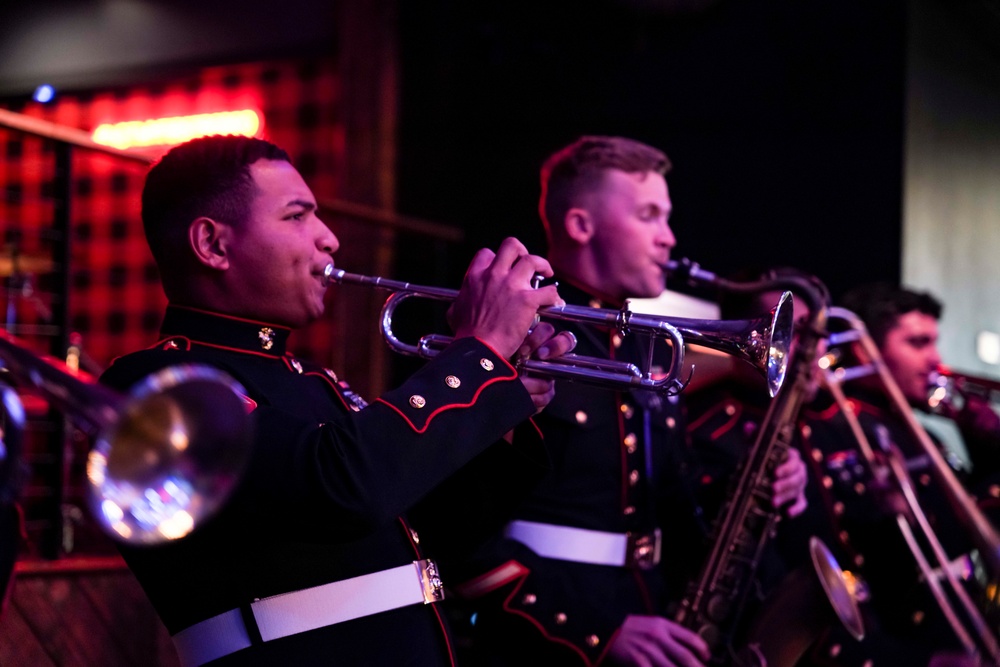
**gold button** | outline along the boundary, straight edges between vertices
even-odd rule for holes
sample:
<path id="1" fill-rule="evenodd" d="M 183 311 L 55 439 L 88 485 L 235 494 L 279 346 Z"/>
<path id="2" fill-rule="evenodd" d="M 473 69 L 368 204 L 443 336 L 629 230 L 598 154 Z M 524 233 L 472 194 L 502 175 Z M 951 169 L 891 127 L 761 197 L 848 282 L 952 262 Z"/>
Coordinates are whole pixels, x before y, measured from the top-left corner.
<path id="1" fill-rule="evenodd" d="M 492 371 L 494 368 L 494 363 L 490 359 L 486 358 L 481 358 L 480 363 L 481 367 L 487 371 Z"/>
<path id="2" fill-rule="evenodd" d="M 921 624 L 924 619 L 925 614 L 922 610 L 918 610 L 913 613 L 912 620 L 915 625 Z"/>
<path id="3" fill-rule="evenodd" d="M 1000 485 L 991 485 L 988 491 L 990 496 L 996 498 L 1000 498 Z"/>
<path id="4" fill-rule="evenodd" d="M 523 604 L 528 605 L 532 605 L 536 603 L 537 598 L 535 594 L 531 594 L 529 593 L 524 596 L 522 600 Z"/>
<path id="5" fill-rule="evenodd" d="M 639 478 L 639 474 L 638 470 L 632 470 L 629 474 L 629 484 L 634 487 L 638 482 Z"/>
<path id="6" fill-rule="evenodd" d="M 425 398 L 419 395 L 412 395 L 409 400 L 409 404 L 414 408 L 418 409 L 423 408 L 426 404 Z"/>
<path id="7" fill-rule="evenodd" d="M 258 337 L 263 350 L 270 350 L 273 346 L 275 331 L 269 327 L 262 327 L 258 333 Z"/>
<path id="8" fill-rule="evenodd" d="M 800 431 L 803 438 L 809 438 L 811 435 L 811 427 L 805 423 L 801 428 Z"/>
<path id="9" fill-rule="evenodd" d="M 845 530 L 841 530 L 838 534 L 839 539 L 845 544 L 849 543 L 849 533 Z"/>
<path id="10" fill-rule="evenodd" d="M 580 424 L 585 424 L 588 419 L 588 414 L 582 410 L 576 412 L 575 417 L 576 421 Z"/>
<path id="11" fill-rule="evenodd" d="M 931 478 L 929 474 L 924 473 L 920 475 L 919 480 L 920 484 L 924 486 L 928 486 L 931 482 Z"/>
<path id="12" fill-rule="evenodd" d="M 845 507 L 843 502 L 838 501 L 833 504 L 833 511 L 835 515 L 842 515 L 844 511 Z"/>
<path id="13" fill-rule="evenodd" d="M 854 557 L 853 561 L 856 567 L 861 567 L 864 565 L 865 560 L 863 556 L 864 555 L 859 554 Z"/>
<path id="14" fill-rule="evenodd" d="M 630 451 L 634 449 L 636 445 L 637 441 L 637 436 L 633 433 L 629 433 L 624 437 L 623 442 Z"/>
<path id="15" fill-rule="evenodd" d="M 419 544 L 420 540 L 418 534 L 416 530 L 411 529 L 410 531 L 411 537 L 413 541 L 415 544 Z"/>
<path id="16" fill-rule="evenodd" d="M 862 482 L 857 482 L 854 486 L 854 491 L 859 495 L 863 495 L 865 491 L 865 486 Z"/>
<path id="17" fill-rule="evenodd" d="M 593 299 L 589 300 L 588 305 L 592 308 L 598 309 L 602 307 L 602 303 L 598 300 L 596 299 Z"/>
<path id="18" fill-rule="evenodd" d="M 445 382 L 448 387 L 453 388 L 458 388 L 461 384 L 461 380 L 457 377 L 453 375 L 450 375 L 445 378 Z"/>
<path id="19" fill-rule="evenodd" d="M 673 417 L 667 417 L 665 422 L 667 427 L 667 428 L 671 429 L 675 428 L 676 424 L 676 419 Z"/>
<path id="20" fill-rule="evenodd" d="M 291 363 L 293 367 L 297 372 L 297 373 L 302 374 L 303 372 L 303 368 L 300 362 L 296 359 L 291 359 Z"/>
<path id="21" fill-rule="evenodd" d="M 731 403 L 727 403 L 724 409 L 727 416 L 733 416 L 736 411 L 736 407 Z"/>
<path id="22" fill-rule="evenodd" d="M 822 479 L 822 483 L 824 487 L 828 489 L 833 487 L 833 482 L 832 478 L 828 476 L 824 476 Z"/>
<path id="23" fill-rule="evenodd" d="M 823 459 L 823 454 L 819 449 L 814 449 L 811 453 L 813 460 L 820 463 Z"/>
<path id="24" fill-rule="evenodd" d="M 614 334 L 611 339 L 611 343 L 614 348 L 620 348 L 622 342 L 622 338 L 618 334 Z"/>
<path id="25" fill-rule="evenodd" d="M 628 404 L 624 403 L 620 405 L 620 411 L 626 419 L 630 419 L 634 415 L 634 411 L 633 407 Z"/>
<path id="26" fill-rule="evenodd" d="M 556 614 L 555 615 L 554 620 L 557 625 L 564 625 L 567 621 L 567 615 L 561 612 Z"/>
<path id="27" fill-rule="evenodd" d="M 829 650 L 830 657 L 836 657 L 841 653 L 842 648 L 840 644 L 832 644 Z"/>
<path id="28" fill-rule="evenodd" d="M 595 635 L 589 635 L 586 639 L 586 643 L 591 647 L 595 647 L 599 645 L 600 641 L 599 637 Z"/>
<path id="29" fill-rule="evenodd" d="M 630 505 L 631 506 L 626 506 L 624 509 L 624 514 L 628 516 L 634 514 L 635 510 L 635 507 Z"/>

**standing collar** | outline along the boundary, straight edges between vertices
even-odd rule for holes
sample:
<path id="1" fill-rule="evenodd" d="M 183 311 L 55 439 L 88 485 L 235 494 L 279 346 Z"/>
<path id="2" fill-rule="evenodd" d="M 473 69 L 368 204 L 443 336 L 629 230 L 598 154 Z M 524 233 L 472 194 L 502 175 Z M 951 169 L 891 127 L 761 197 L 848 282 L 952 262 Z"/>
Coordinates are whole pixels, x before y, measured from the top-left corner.
<path id="1" fill-rule="evenodd" d="M 165 338 L 183 337 L 197 343 L 278 358 L 285 355 L 287 340 L 291 332 L 289 327 L 249 319 L 236 317 L 190 307 L 171 304 L 167 308 L 160 335 Z"/>

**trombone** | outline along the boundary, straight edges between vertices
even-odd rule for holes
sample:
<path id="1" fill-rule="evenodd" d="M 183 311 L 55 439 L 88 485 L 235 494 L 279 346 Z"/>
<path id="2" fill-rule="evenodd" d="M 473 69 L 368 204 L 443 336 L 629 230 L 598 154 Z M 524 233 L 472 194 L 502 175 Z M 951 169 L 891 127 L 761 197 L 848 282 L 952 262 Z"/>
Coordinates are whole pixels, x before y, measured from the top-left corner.
<path id="1" fill-rule="evenodd" d="M 852 312 L 842 308 L 830 308 L 829 319 L 843 321 L 849 327 L 845 332 L 829 334 L 830 347 L 848 343 L 859 345 L 868 362 L 851 367 L 831 368 L 829 354 L 820 363 L 821 381 L 834 397 L 850 427 L 859 449 L 876 481 L 885 482 L 892 480 L 909 514 L 896 513 L 896 522 L 931 592 L 956 636 L 969 656 L 978 659 L 981 651 L 985 652 L 992 664 L 1000 665 L 1000 643 L 994 631 L 959 580 L 943 547 L 919 504 L 913 483 L 901 454 L 884 430 L 878 433 L 881 456 L 877 456 L 850 406 L 841 385 L 845 382 L 868 376 L 877 376 L 899 417 L 903 419 L 919 448 L 929 461 L 932 475 L 941 486 L 950 506 L 979 553 L 992 582 L 1000 573 L 1000 536 L 964 489 L 938 448 L 918 421 L 898 385 L 887 368 L 878 349 L 860 318 Z M 940 580 L 943 576 L 971 628 L 967 627 Z M 917 541 L 911 523 L 918 527 L 931 552 L 930 559 Z M 931 566 L 931 557 L 937 563 L 937 568 Z"/>
<path id="2" fill-rule="evenodd" d="M 131 544 L 154 544 L 182 538 L 219 510 L 237 484 L 250 453 L 250 420 L 244 401 L 245 390 L 225 373 L 204 365 L 184 364 L 165 368 L 141 381 L 125 396 L 101 385 L 85 374 L 74 374 L 62 363 L 37 356 L 9 334 L 0 329 L 0 372 L 0 384 L 8 417 L 4 439 L 9 443 L 20 443 L 24 428 L 23 408 L 10 386 L 15 383 L 33 388 L 80 429 L 96 439 L 86 461 L 87 503 L 99 526 L 114 539 Z M 7 447 L 7 464 L 15 464 L 13 448 Z"/>
<path id="3" fill-rule="evenodd" d="M 721 321 L 666 317 L 636 313 L 630 310 L 628 301 L 618 310 L 566 305 L 545 307 L 538 311 L 538 317 L 546 319 L 614 327 L 622 337 L 632 334 L 648 334 L 651 347 L 657 338 L 671 343 L 671 363 L 663 377 L 655 377 L 648 363 L 642 368 L 630 363 L 571 354 L 550 360 L 527 359 L 522 365 L 528 372 L 543 376 L 586 382 L 620 390 L 642 388 L 670 395 L 681 392 L 691 378 L 681 380 L 684 358 L 685 341 L 725 352 L 749 363 L 765 378 L 770 396 L 776 395 L 784 379 L 793 329 L 792 295 L 786 291 L 768 314 L 756 319 Z M 381 331 L 389 347 L 397 353 L 429 359 L 437 355 L 453 339 L 440 334 L 426 334 L 415 344 L 403 342 L 392 331 L 394 311 L 406 299 L 416 297 L 453 302 L 459 290 L 417 285 L 406 282 L 350 273 L 327 264 L 324 273 L 324 283 L 352 284 L 392 291 L 381 311 Z"/>

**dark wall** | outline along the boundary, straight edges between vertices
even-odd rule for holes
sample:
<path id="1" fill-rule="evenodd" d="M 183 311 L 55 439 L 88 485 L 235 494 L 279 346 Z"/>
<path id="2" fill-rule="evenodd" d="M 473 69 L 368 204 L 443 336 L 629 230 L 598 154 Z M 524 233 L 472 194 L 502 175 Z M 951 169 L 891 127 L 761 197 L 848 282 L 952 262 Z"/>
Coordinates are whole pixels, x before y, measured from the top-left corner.
<path id="1" fill-rule="evenodd" d="M 749 266 L 797 265 L 822 277 L 836 294 L 856 282 L 899 278 L 905 11 L 904 2 L 750 0 L 686 3 L 693 11 L 670 10 L 670 2 L 623 2 L 473 3 L 438 0 L 424 3 L 401 3 L 403 81 L 399 203 L 401 210 L 463 225 L 470 241 L 457 269 L 461 270 L 475 247 L 497 244 L 505 235 L 516 234 L 537 251 L 543 250 L 543 238 L 536 214 L 538 166 L 547 154 L 583 133 L 624 134 L 666 149 L 676 166 L 668 178 L 675 209 L 672 224 L 680 242 L 675 254 L 689 256 L 718 272 Z"/>
<path id="2" fill-rule="evenodd" d="M 335 54 L 337 3 L 329 0 L 283 0 L 280 4 L 269 0 L 5 0 L 0 3 L 0 96 L 29 95 L 40 83 L 50 83 L 61 89 L 83 90 L 152 83 L 152 78 L 174 75 L 179 68 L 186 73 L 192 65 L 218 65 L 263 59 Z"/>

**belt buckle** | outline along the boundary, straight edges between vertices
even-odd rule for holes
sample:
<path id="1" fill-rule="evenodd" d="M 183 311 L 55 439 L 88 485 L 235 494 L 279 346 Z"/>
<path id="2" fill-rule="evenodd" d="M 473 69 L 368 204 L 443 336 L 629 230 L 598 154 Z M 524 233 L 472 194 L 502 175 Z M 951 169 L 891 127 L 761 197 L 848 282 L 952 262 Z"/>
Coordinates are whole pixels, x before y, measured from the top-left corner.
<path id="1" fill-rule="evenodd" d="M 627 565 L 637 567 L 643 570 L 650 570 L 660 562 L 661 552 L 661 529 L 656 529 L 650 533 L 638 535 L 628 533 L 628 539 Z"/>
<path id="2" fill-rule="evenodd" d="M 427 604 L 440 601 L 445 598 L 443 584 L 438 571 L 436 563 L 430 559 L 423 559 L 414 562 L 423 593 L 424 603 Z"/>

